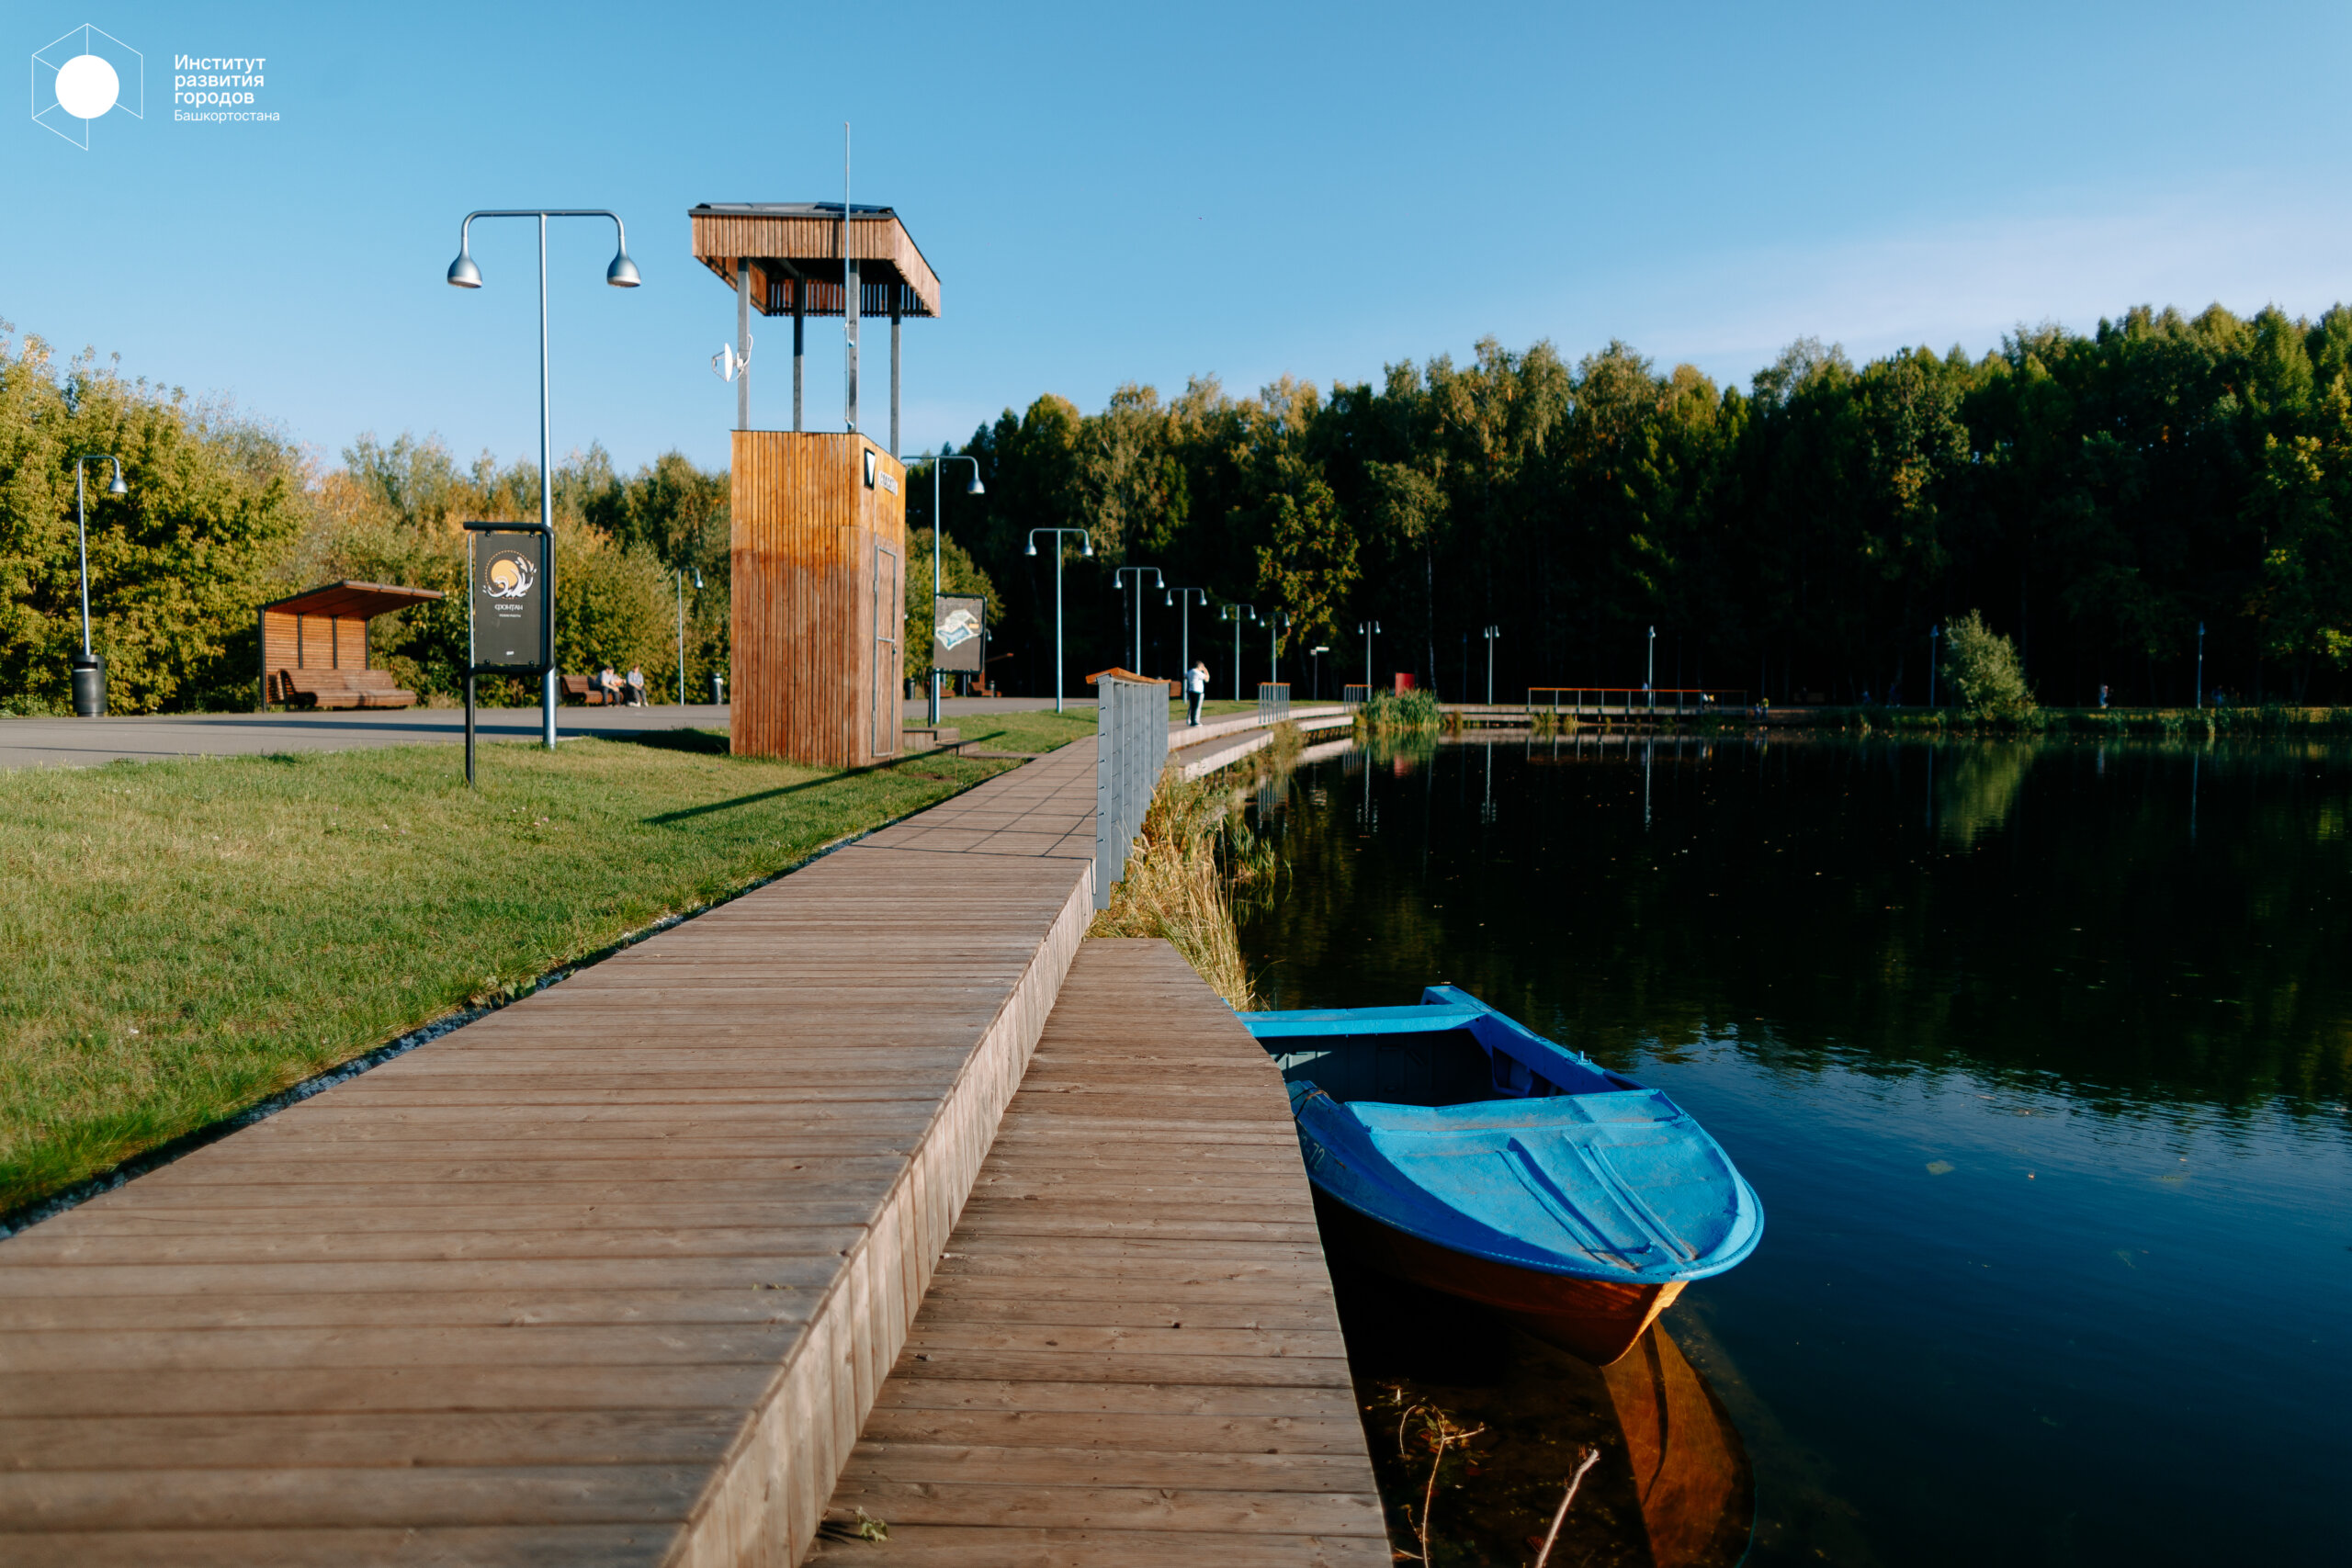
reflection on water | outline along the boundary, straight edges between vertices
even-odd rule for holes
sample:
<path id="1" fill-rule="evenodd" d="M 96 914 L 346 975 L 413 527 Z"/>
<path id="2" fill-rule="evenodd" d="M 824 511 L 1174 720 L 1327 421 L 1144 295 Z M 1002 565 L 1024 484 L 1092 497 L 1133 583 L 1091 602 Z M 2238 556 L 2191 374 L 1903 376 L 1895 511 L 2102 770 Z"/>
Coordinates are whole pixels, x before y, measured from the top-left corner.
<path id="1" fill-rule="evenodd" d="M 1552 738 L 1351 756 L 1308 766 L 1258 814 L 1291 864 L 1275 897 L 1242 912 L 1243 949 L 1269 1008 L 1406 1003 L 1432 981 L 1459 983 L 1535 1028 L 1672 1093 L 1723 1142 L 1762 1196 L 1772 1226 L 1753 1259 L 1690 1291 L 1666 1322 L 1734 1417 L 1753 1463 L 1758 1519 L 1750 1562 L 2097 1563 L 2337 1558 L 2346 1533 L 2333 1502 L 2352 1453 L 2340 1416 L 2352 1394 L 2352 767 L 2342 749 L 2279 744 L 1628 743 Z M 1568 1467 L 1547 1449 L 1483 1538 L 1492 1562 L 1527 1562 L 1525 1518 L 1548 1512 Z M 1586 1526 L 1630 1520 L 1630 1459 Z M 1428 1332 L 1488 1355 L 1498 1336 Z M 1476 1377 L 1423 1372 L 1419 1382 L 1469 1391 Z M 1527 1372 L 1567 1406 L 1573 1380 Z M 1572 1453 L 1589 1427 L 1562 1419 L 1558 1447 Z M 1353 1289 L 1350 1344 L 1368 1310 Z"/>
<path id="2" fill-rule="evenodd" d="M 1412 1541 L 1433 1458 L 1415 1412 L 1432 1405 L 1480 1432 L 1464 1462 L 1445 1465 L 1430 1516 L 1433 1563 L 1521 1564 L 1532 1559 L 1585 1450 L 1597 1447 L 1601 1460 L 1585 1478 L 1553 1551 L 1553 1562 L 1606 1568 L 1731 1568 L 1747 1550 L 1755 1498 L 1746 1450 L 1724 1405 L 1663 1326 L 1653 1326 L 1633 1351 L 1602 1371 L 1527 1335 L 1476 1303 L 1400 1282 L 1335 1258 L 1333 1273 L 1351 1359 L 1395 1542 Z"/>

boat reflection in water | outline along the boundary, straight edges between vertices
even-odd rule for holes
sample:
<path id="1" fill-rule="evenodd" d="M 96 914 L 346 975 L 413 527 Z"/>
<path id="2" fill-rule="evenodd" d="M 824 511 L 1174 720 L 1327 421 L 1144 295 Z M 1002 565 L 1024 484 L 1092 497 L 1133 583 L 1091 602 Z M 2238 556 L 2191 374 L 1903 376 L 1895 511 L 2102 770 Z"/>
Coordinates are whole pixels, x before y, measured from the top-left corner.
<path id="1" fill-rule="evenodd" d="M 1430 1526 L 1433 1565 L 1529 1563 L 1587 1447 L 1602 1455 L 1580 1487 L 1550 1562 L 1608 1568 L 1733 1568 L 1747 1553 L 1755 1519 L 1755 1488 L 1747 1452 L 1722 1402 L 1663 1323 L 1652 1324 L 1628 1355 L 1599 1369 L 1514 1326 L 1502 1314 L 1458 1297 L 1398 1281 L 1332 1243 L 1330 1258 L 1352 1373 L 1396 1544 L 1409 1550 L 1432 1459 L 1415 1408 L 1442 1410 L 1462 1427 L 1484 1427 L 1463 1461 L 1449 1461 L 1442 1474 Z"/>

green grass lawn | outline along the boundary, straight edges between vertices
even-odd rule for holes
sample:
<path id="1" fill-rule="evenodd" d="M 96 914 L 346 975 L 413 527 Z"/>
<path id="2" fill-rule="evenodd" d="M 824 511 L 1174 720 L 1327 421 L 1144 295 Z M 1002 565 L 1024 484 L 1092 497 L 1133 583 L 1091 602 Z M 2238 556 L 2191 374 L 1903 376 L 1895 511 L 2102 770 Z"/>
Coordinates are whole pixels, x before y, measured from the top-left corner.
<path id="1" fill-rule="evenodd" d="M 658 919 L 721 900 L 839 839 L 929 806 L 1010 765 L 936 754 L 848 774 L 726 755 L 723 736 L 674 730 L 643 740 L 571 739 L 553 753 L 514 743 L 481 748 L 479 793 L 465 789 L 459 750 L 449 745 L 0 772 L 0 1211 L 24 1204 L 236 1111 L 456 1009 L 526 993 L 539 976 L 600 952 Z M 1092 710 L 1080 714 L 1009 714 L 966 725 L 966 739 L 1010 750 L 1043 751 L 1093 729 Z"/>

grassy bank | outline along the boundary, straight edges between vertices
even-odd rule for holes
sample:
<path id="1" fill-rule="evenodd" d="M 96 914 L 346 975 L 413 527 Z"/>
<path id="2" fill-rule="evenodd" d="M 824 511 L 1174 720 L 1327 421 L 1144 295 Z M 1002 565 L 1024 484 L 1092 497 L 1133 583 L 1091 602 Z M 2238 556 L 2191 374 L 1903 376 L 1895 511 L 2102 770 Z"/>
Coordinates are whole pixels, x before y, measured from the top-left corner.
<path id="1" fill-rule="evenodd" d="M 1266 769 L 1285 770 L 1295 763 L 1302 744 L 1297 728 L 1285 722 L 1275 728 L 1273 746 L 1216 773 L 1188 782 L 1165 774 L 1152 800 L 1125 875 L 1113 890 L 1110 907 L 1095 917 L 1090 937 L 1156 937 L 1167 939 L 1230 1006 L 1245 1011 L 1259 1005 L 1239 951 L 1232 901 L 1235 889 L 1263 887 L 1279 873 L 1272 846 L 1255 836 L 1238 808 L 1244 792 Z"/>
<path id="2" fill-rule="evenodd" d="M 465 789 L 457 750 L 449 745 L 0 773 L 0 1211 L 29 1201 L 203 1126 L 447 1012 L 526 993 L 538 976 L 608 948 L 634 930 L 729 897 L 834 840 L 940 800 L 1009 765 L 935 755 L 849 774 L 724 755 L 724 737 L 674 730 L 644 742 L 574 739 L 552 753 L 516 744 L 483 748 L 479 794 Z M 1009 714 L 967 723 L 967 738 L 1006 750 L 1046 750 L 1093 728 L 1085 715 Z"/>

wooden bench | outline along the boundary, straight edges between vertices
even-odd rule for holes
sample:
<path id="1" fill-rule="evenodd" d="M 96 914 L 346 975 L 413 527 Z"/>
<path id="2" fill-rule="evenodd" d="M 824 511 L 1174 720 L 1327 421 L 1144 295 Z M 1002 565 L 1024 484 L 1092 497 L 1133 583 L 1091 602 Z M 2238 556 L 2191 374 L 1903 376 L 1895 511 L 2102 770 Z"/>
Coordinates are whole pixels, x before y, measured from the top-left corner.
<path id="1" fill-rule="evenodd" d="M 562 675 L 559 677 L 561 700 L 576 701 L 587 705 L 616 705 L 615 697 L 595 684 L 592 677 L 584 675 Z"/>
<path id="2" fill-rule="evenodd" d="M 398 687 L 391 672 L 380 670 L 297 669 L 277 671 L 270 679 L 268 696 L 291 707 L 322 709 L 401 708 L 416 705 L 416 693 Z"/>

